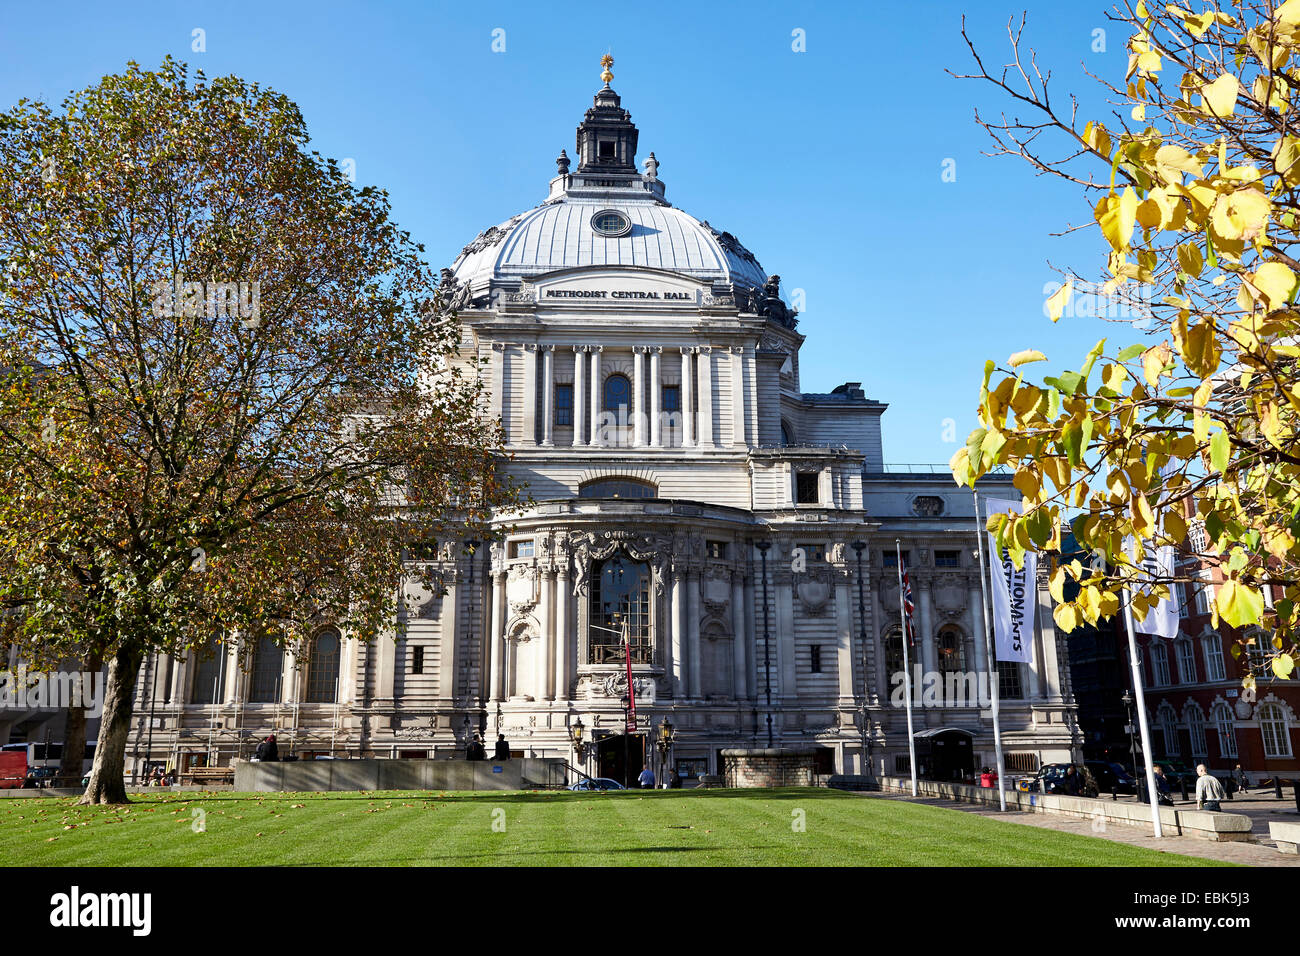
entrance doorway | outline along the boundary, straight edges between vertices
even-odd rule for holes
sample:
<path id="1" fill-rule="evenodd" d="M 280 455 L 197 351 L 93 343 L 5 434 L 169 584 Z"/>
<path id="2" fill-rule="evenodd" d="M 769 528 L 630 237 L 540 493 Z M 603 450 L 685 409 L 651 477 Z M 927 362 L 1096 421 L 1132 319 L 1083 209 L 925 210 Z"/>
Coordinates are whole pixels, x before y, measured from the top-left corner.
<path id="1" fill-rule="evenodd" d="M 925 776 L 931 779 L 954 781 L 972 778 L 974 771 L 973 734 L 966 730 L 954 728 L 924 730 L 916 734 L 917 754 Z"/>
<path id="2" fill-rule="evenodd" d="M 597 756 L 597 776 L 612 779 L 630 788 L 635 787 L 637 779 L 645 762 L 646 734 L 612 734 L 596 740 Z"/>

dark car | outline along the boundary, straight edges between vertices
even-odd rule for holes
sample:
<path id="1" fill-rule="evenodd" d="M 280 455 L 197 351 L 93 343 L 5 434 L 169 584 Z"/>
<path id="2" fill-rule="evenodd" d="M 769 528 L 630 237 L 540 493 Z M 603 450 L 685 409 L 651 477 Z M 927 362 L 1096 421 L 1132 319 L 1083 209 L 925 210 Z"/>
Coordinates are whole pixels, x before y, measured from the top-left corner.
<path id="1" fill-rule="evenodd" d="M 25 786 L 37 788 L 47 788 L 54 785 L 54 779 L 58 774 L 58 768 L 54 767 L 43 766 L 30 769 L 27 775 L 28 782 Z"/>
<path id="2" fill-rule="evenodd" d="M 1086 787 L 1082 769 L 1079 765 L 1063 763 L 1044 764 L 1032 778 L 1023 778 L 1017 782 L 1017 789 L 1023 792 L 1063 793 L 1068 768 L 1074 766 L 1078 780 L 1078 795 L 1085 795 Z"/>
<path id="3" fill-rule="evenodd" d="M 1129 771 L 1125 770 L 1123 766 L 1117 763 L 1106 761 L 1086 761 L 1085 765 L 1097 782 L 1098 788 L 1101 793 L 1136 794 L 1136 782 Z"/>
<path id="4" fill-rule="evenodd" d="M 587 778 L 567 788 L 572 791 L 591 791 L 600 792 L 612 790 L 622 790 L 626 789 L 623 785 L 609 778 Z"/>

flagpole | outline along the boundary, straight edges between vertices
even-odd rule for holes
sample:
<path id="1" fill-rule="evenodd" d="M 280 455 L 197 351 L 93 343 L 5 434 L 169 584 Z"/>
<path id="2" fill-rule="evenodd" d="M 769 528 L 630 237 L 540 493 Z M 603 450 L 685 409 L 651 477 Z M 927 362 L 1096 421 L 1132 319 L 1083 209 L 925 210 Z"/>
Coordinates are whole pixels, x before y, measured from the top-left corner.
<path id="1" fill-rule="evenodd" d="M 984 548 L 988 533 L 980 519 L 980 508 L 978 492 L 972 489 L 975 509 L 976 541 L 980 572 L 983 636 L 990 693 L 1000 811 L 1006 812 L 1005 765 L 1000 732 L 1000 691 L 996 657 L 993 649 L 989 621 L 990 617 L 986 587 L 987 577 L 984 556 Z"/>
<path id="2" fill-rule="evenodd" d="M 900 618 L 902 629 L 902 640 L 904 659 L 904 672 L 906 691 L 905 699 L 908 734 L 909 758 L 911 777 L 911 789 L 913 798 L 918 796 L 917 766 L 915 746 L 912 700 L 912 683 L 911 678 L 909 644 L 910 632 L 904 602 L 903 577 L 900 540 L 896 538 L 896 563 L 898 575 Z"/>
<path id="3" fill-rule="evenodd" d="M 1159 811 L 1158 795 L 1155 784 L 1154 766 L 1152 758 L 1153 753 L 1147 716 L 1142 677 L 1138 658 L 1131 604 L 1132 595 L 1131 588 L 1126 585 L 1124 589 L 1124 617 L 1126 625 L 1131 676 L 1139 726 L 1141 744 L 1143 751 L 1149 804 L 1151 808 L 1154 837 L 1161 838 L 1163 834 Z M 1135 537 L 1134 542 L 1134 564 L 1137 544 Z"/>

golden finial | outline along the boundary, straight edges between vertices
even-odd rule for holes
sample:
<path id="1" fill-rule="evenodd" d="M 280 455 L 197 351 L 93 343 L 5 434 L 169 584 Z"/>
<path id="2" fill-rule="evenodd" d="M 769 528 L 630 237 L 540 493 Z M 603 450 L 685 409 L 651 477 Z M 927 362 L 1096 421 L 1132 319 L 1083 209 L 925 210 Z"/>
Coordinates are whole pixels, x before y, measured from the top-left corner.
<path id="1" fill-rule="evenodd" d="M 601 76 L 602 81 L 608 86 L 613 78 L 613 74 L 611 68 L 614 62 L 614 59 L 611 54 L 607 53 L 602 56 L 600 61 L 603 68 Z"/>

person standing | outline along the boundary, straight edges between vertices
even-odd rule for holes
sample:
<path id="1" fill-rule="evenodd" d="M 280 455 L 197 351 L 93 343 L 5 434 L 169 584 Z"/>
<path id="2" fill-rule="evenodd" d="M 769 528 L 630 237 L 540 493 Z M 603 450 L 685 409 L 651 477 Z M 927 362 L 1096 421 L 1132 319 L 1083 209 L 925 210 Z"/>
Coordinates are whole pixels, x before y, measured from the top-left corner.
<path id="1" fill-rule="evenodd" d="M 1210 774 L 1205 764 L 1197 764 L 1196 771 L 1198 776 L 1196 788 L 1196 800 L 1198 809 L 1214 812 L 1219 812 L 1221 808 L 1221 801 L 1227 798 L 1224 789 L 1217 778 Z"/>
<path id="2" fill-rule="evenodd" d="M 278 747 L 275 735 L 270 735 L 257 746 L 255 753 L 256 759 L 261 762 L 274 762 L 278 761 Z"/>
<path id="3" fill-rule="evenodd" d="M 1239 762 L 1235 768 L 1232 775 L 1238 790 L 1244 794 L 1248 792 L 1248 788 L 1249 782 L 1245 771 Z"/>
<path id="4" fill-rule="evenodd" d="M 508 742 L 505 740 L 504 735 L 499 733 L 495 746 L 493 759 L 499 761 L 509 760 L 511 755 Z"/>
<path id="5" fill-rule="evenodd" d="M 641 788 L 646 789 L 653 789 L 655 785 L 655 775 L 648 765 L 646 765 L 638 778 L 638 782 Z"/>
<path id="6" fill-rule="evenodd" d="M 1154 776 L 1157 793 L 1157 800 L 1158 804 L 1173 806 L 1171 786 L 1164 772 L 1163 766 L 1156 764 L 1153 769 Z"/>

